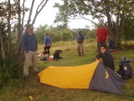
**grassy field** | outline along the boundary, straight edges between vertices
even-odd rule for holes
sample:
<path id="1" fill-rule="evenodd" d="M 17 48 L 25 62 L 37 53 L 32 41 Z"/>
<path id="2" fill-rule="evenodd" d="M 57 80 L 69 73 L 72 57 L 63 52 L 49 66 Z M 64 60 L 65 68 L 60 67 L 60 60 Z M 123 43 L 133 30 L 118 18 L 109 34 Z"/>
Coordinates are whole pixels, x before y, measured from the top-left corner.
<path id="1" fill-rule="evenodd" d="M 115 94 L 111 93 L 107 93 L 99 91 L 86 90 L 82 89 L 63 89 L 47 85 L 39 83 L 39 79 L 37 75 L 33 74 L 32 70 L 30 70 L 30 80 L 29 82 L 25 82 L 22 78 L 13 80 L 9 80 L 11 81 L 3 87 L 0 91 L 0 101 L 31 101 L 29 100 L 36 101 L 133 101 L 134 99 L 134 78 L 127 80 L 127 82 L 123 87 L 124 94 L 122 95 Z M 62 59 L 58 61 L 53 60 L 41 61 L 39 59 L 43 57 L 38 57 L 38 67 L 40 70 L 40 71 L 51 65 L 56 66 L 75 66 L 79 65 L 88 64 L 94 62 L 95 58 L 96 54 L 97 56 L 97 51 L 96 44 L 95 42 L 91 42 L 85 41 L 84 46 L 84 48 L 85 56 L 80 57 L 78 56 L 77 55 L 76 45 L 75 41 L 71 41 L 73 42 L 63 42 L 53 43 L 51 50 L 51 55 L 56 49 L 60 49 L 64 52 L 61 53 Z M 134 59 L 134 55 L 133 52 L 134 50 L 122 50 L 118 53 L 111 53 L 114 58 L 116 67 L 116 72 L 119 68 L 118 66 L 119 64 L 120 59 L 122 56 L 126 56 L 129 59 Z M 39 45 L 39 52 L 42 52 L 43 50 L 43 45 Z M 134 67 L 133 63 L 131 63 L 132 67 Z M 29 98 L 32 97 L 31 99 Z"/>

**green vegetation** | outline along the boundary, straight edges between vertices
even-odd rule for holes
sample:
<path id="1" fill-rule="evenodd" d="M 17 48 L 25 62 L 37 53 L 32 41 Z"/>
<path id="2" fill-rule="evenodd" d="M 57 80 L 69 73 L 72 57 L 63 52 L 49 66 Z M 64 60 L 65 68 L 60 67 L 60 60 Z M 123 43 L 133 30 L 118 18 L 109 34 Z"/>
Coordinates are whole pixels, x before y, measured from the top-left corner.
<path id="1" fill-rule="evenodd" d="M 40 26 L 36 30 L 37 39 L 39 43 L 39 52 L 42 52 L 44 47 L 43 42 L 44 33 L 48 33 L 52 40 L 53 44 L 51 50 L 51 54 L 57 49 L 63 50 L 62 55 L 63 59 L 56 61 L 52 60 L 48 61 L 39 61 L 43 57 L 38 57 L 39 62 L 38 63 L 38 69 L 42 70 L 51 65 L 64 66 L 73 66 L 87 64 L 93 62 L 97 53 L 96 44 L 94 41 L 95 39 L 95 34 L 96 28 L 98 24 L 102 24 L 109 29 L 110 35 L 109 39 L 113 40 L 118 48 L 123 50 L 119 53 L 112 53 L 113 57 L 114 57 L 116 66 L 116 70 L 118 70 L 119 61 L 122 56 L 127 56 L 128 59 L 133 59 L 133 52 L 134 46 L 133 42 L 134 20 L 133 21 L 134 15 L 134 4 L 133 0 L 88 0 L 60 0 L 63 2 L 61 5 L 57 3 L 53 6 L 59 8 L 59 12 L 57 13 L 56 18 L 54 22 L 58 25 L 55 27 L 46 25 Z M 0 3 L 0 101 L 29 101 L 29 96 L 32 96 L 34 101 L 112 101 L 110 100 L 118 101 L 122 100 L 123 101 L 130 101 L 134 100 L 134 93 L 133 91 L 134 87 L 134 83 L 133 79 L 128 80 L 128 82 L 124 85 L 123 89 L 124 91 L 124 95 L 120 95 L 102 92 L 98 91 L 84 90 L 66 89 L 62 89 L 39 83 L 39 79 L 37 75 L 33 74 L 30 69 L 30 78 L 31 78 L 29 82 L 25 82 L 23 79 L 22 72 L 23 67 L 24 57 L 23 51 L 21 47 L 21 39 L 26 27 L 24 23 L 34 25 L 35 22 L 38 15 L 46 5 L 49 0 L 43 0 L 38 3 L 37 8 L 34 6 L 35 0 L 32 0 L 28 7 L 26 5 L 28 0 L 23 0 L 21 3 L 21 0 L 1 0 Z M 73 41 L 78 31 L 81 30 L 84 35 L 85 39 L 86 39 L 84 45 L 85 56 L 81 57 L 77 56 L 76 46 L 76 42 Z M 91 30 L 88 25 L 87 28 L 79 29 L 69 29 L 68 23 L 72 19 L 81 18 L 89 21 L 89 25 L 94 24 L 94 29 Z M 92 19 L 93 20 L 89 19 L 87 15 L 91 15 Z M 34 14 L 33 8 L 35 9 L 36 13 Z M 29 16 L 25 16 L 26 12 L 27 12 Z M 94 22 L 94 21 L 98 19 L 98 22 Z M 28 20 L 25 22 L 26 18 Z M 57 24 L 60 22 L 61 24 Z"/>
<path id="2" fill-rule="evenodd" d="M 17 79 L 10 79 L 8 84 L 5 84 L 0 90 L 0 101 L 30 101 L 29 96 L 33 96 L 33 100 L 31 101 L 112 101 L 110 100 L 117 101 L 133 101 L 134 99 L 134 79 L 127 80 L 127 82 L 123 87 L 124 94 L 122 95 L 115 94 L 111 93 L 107 93 L 99 91 L 86 90 L 82 89 L 63 89 L 44 84 L 40 84 L 39 81 L 39 79 L 37 75 L 33 74 L 32 70 L 30 70 L 30 80 L 29 82 L 25 82 L 22 77 L 21 77 Z M 53 45 L 50 51 L 51 51 L 51 55 L 56 49 L 60 49 L 64 51 L 61 53 L 62 59 L 58 61 L 52 60 L 44 61 L 40 61 L 40 58 L 42 58 L 42 57 L 38 57 L 38 68 L 41 70 L 45 69 L 46 67 L 51 65 L 58 66 L 75 66 L 79 65 L 88 64 L 94 62 L 95 58 L 95 56 L 97 53 L 96 43 L 94 42 L 90 42 L 87 40 L 85 40 L 84 44 L 84 48 L 85 56 L 79 57 L 77 55 L 76 46 L 76 42 L 74 41 L 68 42 L 70 41 L 65 42 L 61 42 L 53 43 Z M 126 56 L 129 59 L 134 59 L 133 56 L 134 58 L 133 50 L 129 49 L 130 50 L 121 50 L 121 52 L 117 53 L 111 53 L 113 56 L 115 60 L 116 70 L 117 71 L 119 67 L 118 67 L 120 59 L 122 56 Z M 43 44 L 40 44 L 39 47 L 39 52 L 42 52 L 43 50 Z M 132 64 L 131 64 L 132 66 L 134 65 Z"/>
<path id="3" fill-rule="evenodd" d="M 91 29 L 93 30 L 85 28 L 74 29 L 64 28 L 61 26 L 54 27 L 45 25 L 44 26 L 40 25 L 39 28 L 37 28 L 35 32 L 37 37 L 38 43 L 42 43 L 40 44 L 44 43 L 43 38 L 44 40 L 44 34 L 47 33 L 48 33 L 48 34 L 51 38 L 52 42 L 63 41 L 70 41 L 74 40 L 76 36 L 77 36 L 79 31 L 81 31 L 84 36 L 85 39 L 91 39 L 89 40 L 95 39 L 95 29 Z"/>
<path id="4" fill-rule="evenodd" d="M 98 24 L 103 24 L 108 29 L 110 33 L 109 40 L 113 40 L 114 41 L 117 48 L 124 48 L 129 49 L 128 45 L 124 43 L 124 46 L 121 46 L 121 42 L 124 41 L 128 41 L 133 40 L 134 15 L 133 13 L 134 9 L 134 4 L 133 0 L 111 0 L 109 1 L 105 0 L 99 1 L 101 0 L 87 0 L 89 1 L 81 0 L 61 0 L 61 4 L 55 3 L 56 4 L 52 7 L 56 7 L 60 10 L 59 11 L 56 16 L 55 19 L 54 23 L 57 23 L 55 27 L 55 25 L 47 26 L 49 25 L 40 25 L 36 30 L 37 39 L 40 44 L 41 44 L 45 43 L 43 41 L 44 33 L 48 33 L 51 38 L 53 42 L 53 47 L 54 47 L 60 43 L 54 43 L 60 41 L 64 46 L 65 47 L 67 45 L 66 51 L 67 55 L 67 58 L 65 62 L 68 61 L 68 57 L 72 59 L 70 55 L 73 52 L 69 51 L 73 49 L 68 45 L 71 45 L 68 41 L 73 41 L 80 29 L 84 36 L 84 38 L 88 40 L 88 42 L 93 42 L 95 38 L 95 32 L 97 28 Z M 30 24 L 34 25 L 36 21 L 36 18 L 46 5 L 49 0 L 43 0 L 37 3 L 36 7 L 35 5 L 37 0 L 31 0 L 31 4 L 30 2 L 27 7 L 28 0 L 23 0 L 21 3 L 21 0 L 1 0 L 0 3 L 0 87 L 1 87 L 11 79 L 14 79 L 21 78 L 22 72 L 21 72 L 24 60 L 24 56 L 23 51 L 21 46 L 21 42 L 22 36 L 25 31 L 26 27 Z M 78 19 L 80 18 L 84 19 L 88 21 L 89 21 L 89 25 L 85 26 L 85 28 L 79 29 L 78 28 L 74 29 L 70 29 L 70 26 L 68 26 L 69 22 L 74 19 Z M 131 44 L 131 49 L 133 48 L 133 44 Z M 70 62 L 70 66 L 74 64 Z M 94 29 L 89 28 L 92 26 Z M 77 61 L 81 64 L 82 62 Z M 62 42 L 62 41 L 66 41 L 67 42 Z M 25 15 L 27 14 L 28 16 Z M 93 25 L 90 24 L 92 23 Z"/>

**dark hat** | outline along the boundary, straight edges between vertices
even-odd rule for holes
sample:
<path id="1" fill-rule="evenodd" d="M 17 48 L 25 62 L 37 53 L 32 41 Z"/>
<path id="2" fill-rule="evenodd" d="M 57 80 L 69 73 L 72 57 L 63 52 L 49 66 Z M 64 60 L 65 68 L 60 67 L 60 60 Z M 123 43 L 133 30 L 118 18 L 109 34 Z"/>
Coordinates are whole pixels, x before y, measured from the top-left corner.
<path id="1" fill-rule="evenodd" d="M 81 31 L 77 32 L 80 33 L 81 33 Z"/>

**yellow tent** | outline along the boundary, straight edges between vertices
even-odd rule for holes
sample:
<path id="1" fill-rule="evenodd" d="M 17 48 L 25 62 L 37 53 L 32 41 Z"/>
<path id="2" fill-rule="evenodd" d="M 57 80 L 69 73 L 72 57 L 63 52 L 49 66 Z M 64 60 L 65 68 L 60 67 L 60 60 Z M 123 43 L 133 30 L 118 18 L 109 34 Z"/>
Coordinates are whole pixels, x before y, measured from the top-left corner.
<path id="1" fill-rule="evenodd" d="M 97 61 L 90 64 L 83 65 L 77 66 L 63 66 L 65 67 L 59 66 L 50 66 L 45 69 L 39 73 L 38 74 L 40 78 L 40 82 L 43 83 L 57 87 L 62 88 L 66 88 L 83 89 L 88 89 L 99 90 L 109 92 L 113 92 L 121 94 L 122 92 L 120 88 L 122 87 L 120 86 L 124 84 L 124 82 L 120 81 L 115 72 L 111 70 L 110 70 L 101 63 L 102 62 Z M 113 77 L 114 77 L 114 79 L 119 81 L 113 81 Z M 112 90 L 108 90 L 112 88 L 115 88 L 111 91 Z M 120 91 L 116 91 L 116 88 L 117 90 L 120 89 L 118 90 Z M 116 75 L 116 79 L 115 79 L 115 75 Z M 101 80 L 101 82 L 98 81 Z M 113 74 L 114 76 L 112 76 Z M 117 84 L 115 83 L 119 83 Z M 118 86 L 119 84 L 119 87 Z M 113 87 L 114 86 L 116 87 Z"/>
<path id="2" fill-rule="evenodd" d="M 97 64 L 95 61 L 94 63 L 85 65 L 77 66 L 59 67 L 61 66 L 50 66 L 48 67 L 44 70 L 38 74 L 40 78 L 40 82 L 44 83 L 58 87 L 63 88 L 76 88 L 87 89 L 89 86 L 89 84 L 93 74 L 94 74 L 94 70 L 96 69 L 97 65 Z"/>

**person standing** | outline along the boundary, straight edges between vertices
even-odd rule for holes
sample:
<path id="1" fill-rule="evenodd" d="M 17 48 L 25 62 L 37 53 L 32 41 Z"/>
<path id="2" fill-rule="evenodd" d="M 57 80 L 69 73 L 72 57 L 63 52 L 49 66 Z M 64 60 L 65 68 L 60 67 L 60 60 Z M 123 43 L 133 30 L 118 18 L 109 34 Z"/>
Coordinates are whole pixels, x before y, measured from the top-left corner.
<path id="1" fill-rule="evenodd" d="M 105 45 L 107 47 L 108 38 L 109 34 L 108 30 L 106 28 L 105 29 L 103 25 L 100 25 L 96 33 L 96 38 L 98 50 L 99 50 L 100 46 L 103 45 Z M 99 51 L 99 52 L 100 52 L 101 51 Z"/>
<path id="2" fill-rule="evenodd" d="M 50 54 L 50 50 L 48 49 L 50 49 L 52 44 L 51 39 L 48 35 L 48 33 L 47 33 L 45 34 L 44 35 L 44 41 L 45 45 L 44 48 L 45 54 L 51 55 Z"/>
<path id="3" fill-rule="evenodd" d="M 80 30 L 78 33 L 78 36 L 76 37 L 77 45 L 78 56 L 84 56 L 83 45 L 84 37 L 81 32 Z"/>
<path id="4" fill-rule="evenodd" d="M 22 39 L 22 47 L 24 51 L 25 55 L 25 60 L 23 70 L 23 74 L 26 80 L 28 78 L 29 72 L 29 68 L 31 63 L 31 61 L 33 66 L 32 67 L 35 73 L 39 73 L 38 69 L 37 68 L 37 41 L 36 36 L 33 32 L 33 28 L 34 29 L 32 25 L 28 25 L 26 31 L 23 36 Z"/>

